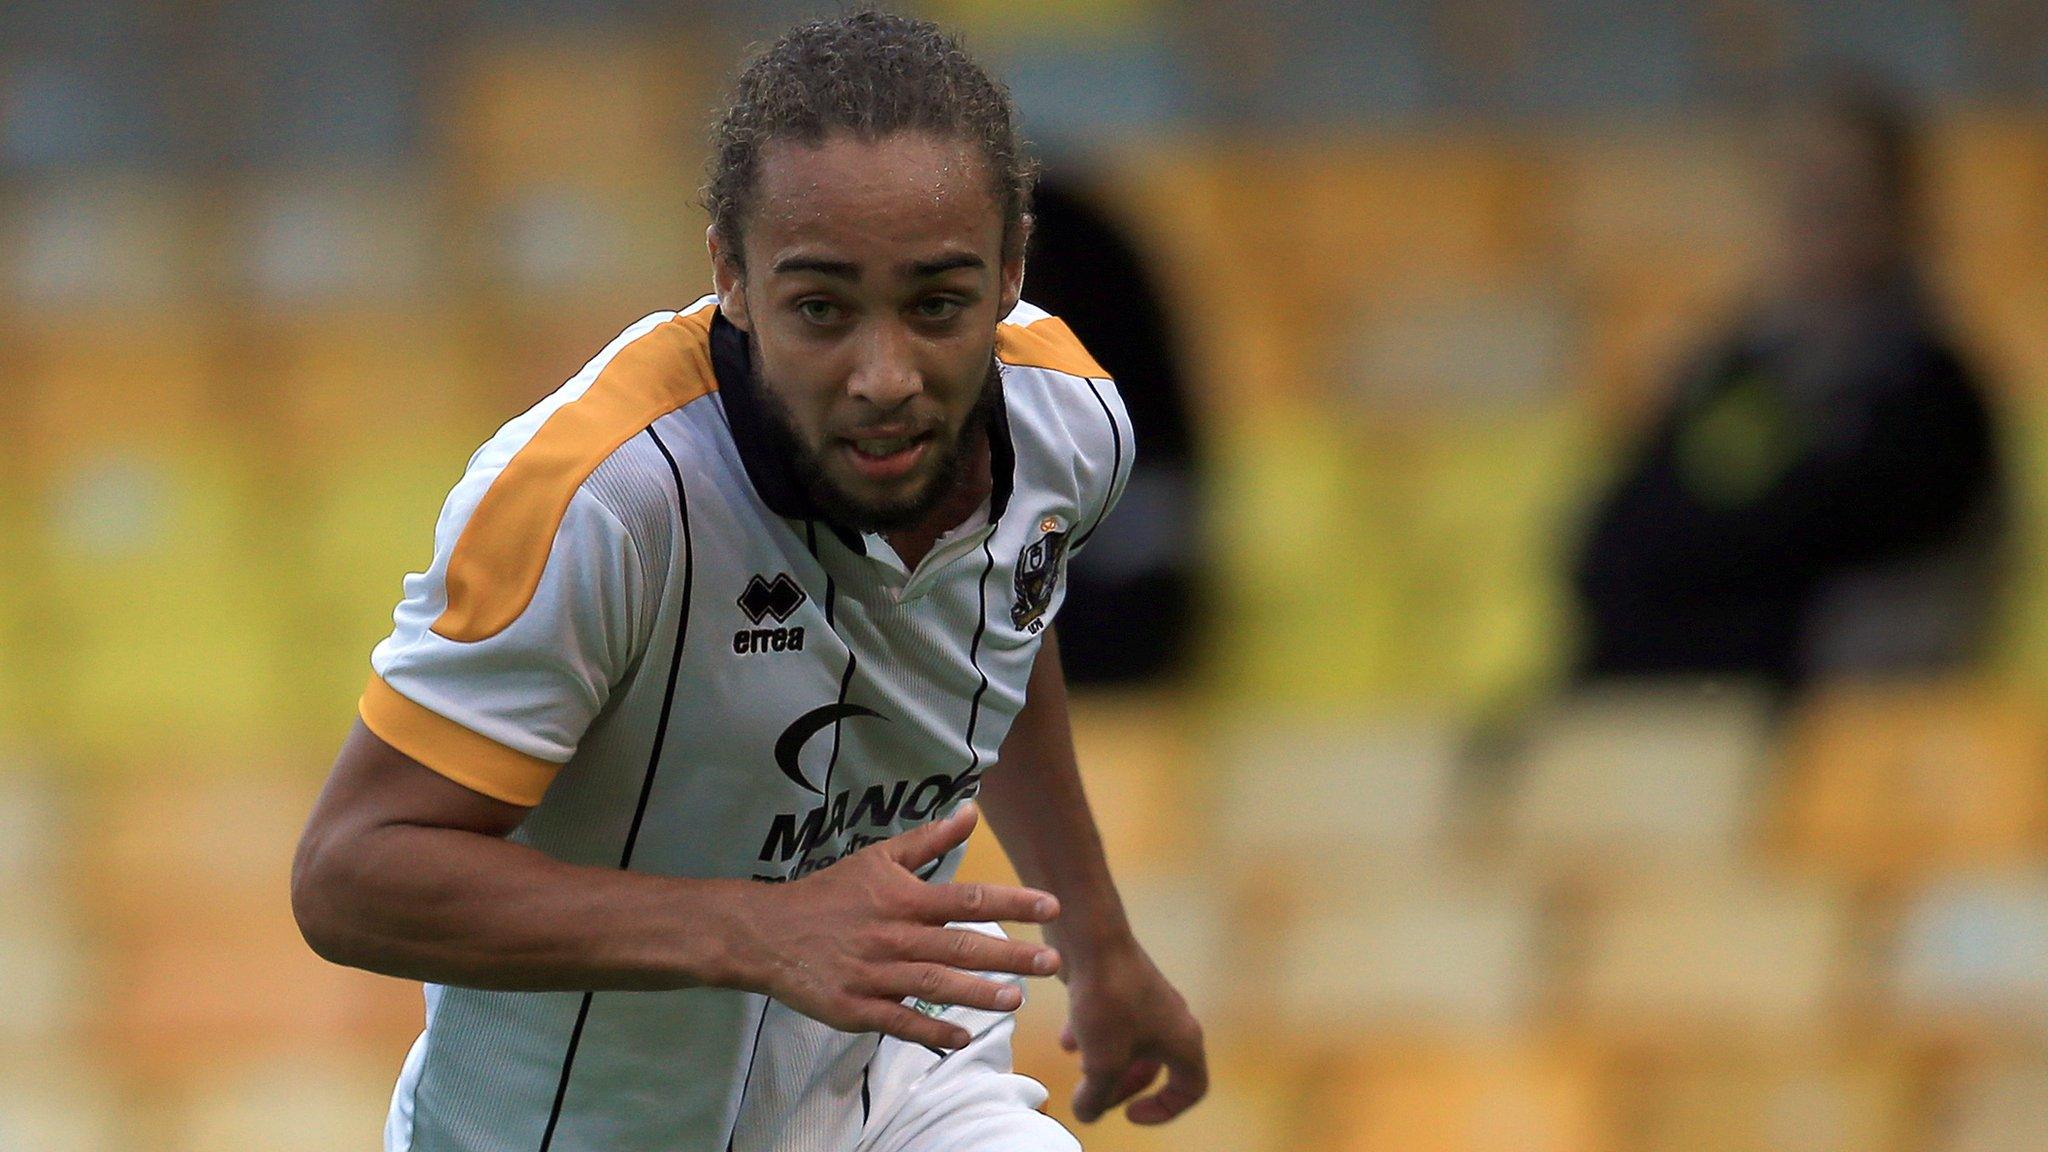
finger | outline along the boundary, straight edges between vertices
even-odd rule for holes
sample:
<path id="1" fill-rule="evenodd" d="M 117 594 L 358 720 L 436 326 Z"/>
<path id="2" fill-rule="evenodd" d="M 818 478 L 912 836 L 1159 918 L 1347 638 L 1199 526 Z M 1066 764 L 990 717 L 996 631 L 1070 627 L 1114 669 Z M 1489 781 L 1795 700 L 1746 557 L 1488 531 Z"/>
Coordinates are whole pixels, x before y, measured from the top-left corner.
<path id="1" fill-rule="evenodd" d="M 1068 1023 L 1063 1028 L 1059 1039 L 1059 1043 L 1062 1050 L 1071 1053 L 1079 1050 L 1079 1042 L 1072 1024 Z"/>
<path id="2" fill-rule="evenodd" d="M 1024 992 L 1014 984 L 985 979 L 942 965 L 926 963 L 895 965 L 882 974 L 874 992 L 899 997 L 913 997 L 932 1004 L 961 1006 L 996 1012 L 1011 1012 L 1021 1006 Z"/>
<path id="3" fill-rule="evenodd" d="M 1059 909 L 1058 899 L 1045 891 L 1026 887 L 980 883 L 948 883 L 931 886 L 929 915 L 935 922 L 952 921 L 1007 921 L 1045 924 L 1058 916 Z"/>
<path id="4" fill-rule="evenodd" d="M 862 1030 L 879 1032 L 908 1042 L 951 1051 L 964 1047 L 972 1040 L 971 1033 L 958 1025 L 919 1013 L 893 999 L 879 1003 L 865 1018 L 861 1026 Z"/>
<path id="5" fill-rule="evenodd" d="M 1102 1110 L 1106 1113 L 1150 1087 L 1159 1076 L 1162 1066 L 1158 1060 L 1138 1060 L 1132 1064 L 1104 1102 Z"/>
<path id="6" fill-rule="evenodd" d="M 978 821 L 978 809 L 972 802 L 964 802 L 944 818 L 925 824 L 884 841 L 884 851 L 901 866 L 914 872 L 939 859 L 965 842 L 971 835 Z"/>
<path id="7" fill-rule="evenodd" d="M 1170 1121 L 1198 1102 L 1207 1093 L 1208 1081 L 1205 1059 L 1198 1047 L 1190 1059 L 1169 1061 L 1167 1083 L 1157 1092 L 1134 1102 L 1125 1111 L 1126 1116 L 1133 1124 L 1154 1125 Z"/>
<path id="8" fill-rule="evenodd" d="M 1048 976 L 1058 972 L 1060 957 L 1056 950 L 1030 941 L 991 936 L 968 929 L 934 927 L 919 930 L 903 947 L 898 959 L 936 963 L 969 972 L 996 972 L 1027 976 Z"/>
<path id="9" fill-rule="evenodd" d="M 1128 1054 L 1103 1060 L 1097 1067 L 1090 1069 L 1084 1059 L 1083 1076 L 1072 1097 L 1073 1110 L 1077 1119 L 1085 1123 L 1092 1123 L 1106 1111 L 1114 1091 L 1121 1083 L 1130 1066 Z"/>

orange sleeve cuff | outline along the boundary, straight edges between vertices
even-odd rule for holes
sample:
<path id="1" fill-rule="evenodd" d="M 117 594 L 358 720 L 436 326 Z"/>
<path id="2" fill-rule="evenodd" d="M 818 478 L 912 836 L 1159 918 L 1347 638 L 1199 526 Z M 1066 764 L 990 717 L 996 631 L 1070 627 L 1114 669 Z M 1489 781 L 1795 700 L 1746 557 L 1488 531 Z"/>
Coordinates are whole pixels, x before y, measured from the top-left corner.
<path id="1" fill-rule="evenodd" d="M 365 725 L 385 742 L 430 769 L 463 786 L 500 801 L 529 808 L 538 804 L 561 766 L 506 747 L 472 731 L 408 699 L 373 674 L 358 707 Z"/>

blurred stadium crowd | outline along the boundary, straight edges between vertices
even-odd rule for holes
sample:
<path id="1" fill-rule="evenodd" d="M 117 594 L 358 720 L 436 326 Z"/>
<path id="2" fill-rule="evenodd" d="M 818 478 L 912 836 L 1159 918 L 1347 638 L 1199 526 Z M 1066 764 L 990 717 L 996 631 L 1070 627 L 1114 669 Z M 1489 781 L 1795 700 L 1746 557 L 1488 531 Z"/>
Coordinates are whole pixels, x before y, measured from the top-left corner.
<path id="1" fill-rule="evenodd" d="M 2048 1147 L 2048 259 L 2048 14 L 2022 1 L 1818 0 L 1210 3 L 936 0 L 920 9 L 961 29 L 1009 80 L 1057 172 L 1081 174 L 1152 262 L 1184 360 L 1203 491 L 1195 660 L 1177 677 L 1082 696 L 1075 719 L 1097 809 L 1141 932 L 1211 1025 L 1216 1092 L 1182 1123 L 1150 1134 L 1113 1119 L 1085 1136 L 1091 1150 L 1514 1152 L 2025 1152 Z M 369 1148 L 420 1009 L 416 987 L 324 966 L 300 944 L 285 901 L 288 856 L 407 572 L 426 563 L 435 509 L 472 448 L 638 316 L 708 289 L 695 193 L 702 123 L 745 42 L 813 9 L 789 2 L 29 2 L 0 6 L 0 1150 Z M 2014 499 L 2014 556 L 1988 654 L 1940 675 L 1814 682 L 1788 701 L 1736 680 L 1564 688 L 1575 645 L 1567 572 L 1585 512 L 1673 373 L 1763 274 L 1775 223 L 1756 102 L 1823 53 L 1877 66 L 1923 101 L 1931 280 L 2000 411 Z M 1059 992 L 1026 1005 L 1019 1064 L 1064 1095 L 1075 1075 L 1057 1048 Z M 969 871 L 1000 875 L 1000 853 L 981 842 Z"/>

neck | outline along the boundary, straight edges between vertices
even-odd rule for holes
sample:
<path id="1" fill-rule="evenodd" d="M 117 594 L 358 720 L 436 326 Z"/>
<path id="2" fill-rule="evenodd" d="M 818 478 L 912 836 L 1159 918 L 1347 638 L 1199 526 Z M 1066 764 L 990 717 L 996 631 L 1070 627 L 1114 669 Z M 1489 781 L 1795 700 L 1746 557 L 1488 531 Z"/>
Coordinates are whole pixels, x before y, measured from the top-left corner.
<path id="1" fill-rule="evenodd" d="M 946 499 L 919 523 L 909 528 L 883 533 L 883 537 L 908 567 L 915 569 L 940 537 L 966 521 L 990 495 L 993 483 L 990 444 L 987 433 L 983 432 L 977 436 L 970 456 L 965 478 Z"/>

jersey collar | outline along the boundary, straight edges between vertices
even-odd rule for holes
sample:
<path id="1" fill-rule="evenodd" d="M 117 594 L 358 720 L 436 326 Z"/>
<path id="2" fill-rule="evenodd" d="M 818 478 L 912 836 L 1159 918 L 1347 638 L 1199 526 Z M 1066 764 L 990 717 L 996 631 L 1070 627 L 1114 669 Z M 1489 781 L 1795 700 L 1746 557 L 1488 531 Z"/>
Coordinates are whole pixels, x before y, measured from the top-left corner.
<path id="1" fill-rule="evenodd" d="M 718 312 L 714 312 L 710 334 L 711 361 L 731 434 L 751 484 L 770 510 L 784 518 L 823 521 L 853 552 L 867 553 L 860 533 L 826 519 L 803 490 L 787 452 L 780 448 L 756 385 L 747 335 Z M 996 406 L 989 425 L 991 484 L 988 519 L 992 526 L 1005 509 L 1014 485 L 1015 456 L 1005 396 Z"/>

